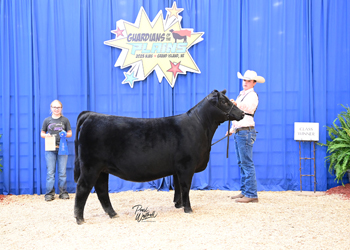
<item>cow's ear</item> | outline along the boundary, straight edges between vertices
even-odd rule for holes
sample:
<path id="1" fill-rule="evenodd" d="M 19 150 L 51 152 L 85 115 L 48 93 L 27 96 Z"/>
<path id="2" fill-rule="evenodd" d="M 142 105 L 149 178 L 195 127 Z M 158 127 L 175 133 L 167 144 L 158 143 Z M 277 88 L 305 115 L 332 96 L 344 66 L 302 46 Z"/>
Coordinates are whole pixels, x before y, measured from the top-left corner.
<path id="1" fill-rule="evenodd" d="M 220 92 L 217 90 L 213 90 L 211 94 L 212 96 L 217 98 L 218 99 L 220 95 Z"/>
<path id="2" fill-rule="evenodd" d="M 208 100 L 214 104 L 214 105 L 218 102 L 220 94 L 220 92 L 216 90 L 213 90 L 209 96 L 207 97 L 209 97 Z"/>
<path id="3" fill-rule="evenodd" d="M 226 89 L 225 88 L 224 90 L 220 92 L 224 95 L 226 94 Z"/>

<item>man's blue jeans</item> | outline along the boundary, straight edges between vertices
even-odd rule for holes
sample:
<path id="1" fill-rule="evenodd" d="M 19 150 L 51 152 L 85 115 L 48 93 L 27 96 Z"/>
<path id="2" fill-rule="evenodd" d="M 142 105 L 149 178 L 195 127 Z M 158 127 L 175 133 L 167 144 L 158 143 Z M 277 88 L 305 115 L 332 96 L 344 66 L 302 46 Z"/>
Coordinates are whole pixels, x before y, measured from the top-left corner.
<path id="1" fill-rule="evenodd" d="M 58 172 L 59 178 L 58 182 L 60 194 L 68 192 L 66 190 L 67 185 L 66 178 L 66 168 L 68 157 L 68 155 L 58 155 L 58 151 L 45 151 L 45 156 L 47 168 L 46 190 L 46 195 L 53 195 L 55 194 L 54 183 L 55 185 L 55 180 L 56 160 L 57 162 Z"/>
<path id="2" fill-rule="evenodd" d="M 241 130 L 234 134 L 237 158 L 240 169 L 241 179 L 241 192 L 245 197 L 252 198 L 257 198 L 257 186 L 255 168 L 253 160 L 253 145 L 256 139 L 256 132 L 254 128 L 249 130 Z"/>

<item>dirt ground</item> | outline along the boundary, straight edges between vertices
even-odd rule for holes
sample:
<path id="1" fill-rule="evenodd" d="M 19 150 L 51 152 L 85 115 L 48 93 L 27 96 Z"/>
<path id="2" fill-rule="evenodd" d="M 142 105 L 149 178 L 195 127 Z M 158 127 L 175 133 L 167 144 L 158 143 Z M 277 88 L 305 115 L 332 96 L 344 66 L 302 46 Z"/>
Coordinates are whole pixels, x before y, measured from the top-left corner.
<path id="1" fill-rule="evenodd" d="M 348 196 L 342 194 L 340 189 L 350 190 L 350 185 L 330 190 L 326 192 L 259 192 L 259 203 L 241 204 L 235 202 L 229 197 L 240 193 L 231 191 L 197 191 L 191 190 L 190 195 L 193 214 L 185 214 L 182 209 L 176 209 L 173 205 L 173 191 L 167 192 L 159 192 L 152 190 L 137 192 L 130 191 L 110 194 L 112 204 L 119 217 L 111 219 L 104 212 L 95 194 L 90 194 L 85 209 L 85 224 L 77 225 L 73 216 L 74 194 L 70 194 L 71 199 L 65 200 L 56 199 L 50 202 L 45 202 L 43 195 L 0 196 L 0 249 L 155 249 L 316 249 L 349 249 L 350 223 L 350 191 Z M 136 211 L 134 205 L 141 205 L 142 209 Z"/>

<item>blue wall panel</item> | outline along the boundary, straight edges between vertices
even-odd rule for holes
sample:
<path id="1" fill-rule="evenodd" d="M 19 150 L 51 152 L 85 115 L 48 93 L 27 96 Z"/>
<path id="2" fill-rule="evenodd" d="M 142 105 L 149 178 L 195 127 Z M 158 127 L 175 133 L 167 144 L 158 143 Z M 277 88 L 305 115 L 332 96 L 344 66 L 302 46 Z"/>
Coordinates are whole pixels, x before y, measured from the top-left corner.
<path id="1" fill-rule="evenodd" d="M 178 76 L 175 87 L 171 88 L 164 78 L 160 84 L 154 72 L 143 81 L 135 83 L 133 90 L 128 84 L 120 84 L 125 78 L 124 74 L 129 68 L 122 69 L 114 67 L 121 50 L 104 45 L 104 41 L 116 38 L 111 32 L 120 18 L 133 24 L 142 5 L 151 21 L 161 9 L 165 19 L 166 7 L 171 7 L 174 2 L 169 0 L 159 1 L 150 0 L 140 1 L 81 1 L 77 0 L 49 1 L 0 0 L 0 132 L 3 136 L 0 140 L 0 163 L 4 165 L 4 171 L 0 173 L 0 193 L 28 194 L 45 192 L 46 172 L 43 140 L 40 136 L 41 125 L 45 117 L 50 115 L 49 105 L 55 99 L 62 101 L 64 115 L 70 120 L 74 135 L 76 130 L 76 118 L 81 111 L 88 110 L 115 115 L 149 118 L 161 117 L 185 113 L 214 89 L 221 90 L 226 89 L 228 98 L 236 98 L 242 88 L 236 76 L 237 71 L 244 73 L 248 69 L 254 70 L 266 78 L 266 83 L 257 85 L 255 89 L 259 96 L 259 105 L 255 118 L 258 134 L 254 149 L 254 154 L 259 190 L 299 190 L 299 145 L 293 138 L 294 122 L 318 122 L 320 126 L 320 141 L 325 142 L 327 138 L 326 129 L 343 109 L 340 104 L 348 105 L 350 98 L 350 20 L 348 16 L 350 5 L 347 0 L 333 1 L 329 0 L 281 1 L 268 0 L 208 1 L 177 0 L 177 6 L 185 10 L 181 12 L 183 28 L 193 28 L 195 32 L 204 32 L 204 40 L 188 50 L 202 72 Z M 192 189 L 212 189 L 239 190 L 239 170 L 237 165 L 233 138 L 230 138 L 230 157 L 226 159 L 226 139 L 213 146 L 209 163 L 205 171 L 195 174 L 192 185 Z M 132 183 L 110 176 L 110 190 L 114 192 L 150 188 L 168 190 L 172 185 L 172 178 L 168 177 L 148 183 Z M 327 164 L 323 163 L 327 149 L 317 146 L 317 189 L 322 190 L 338 185 L 327 171 Z M 71 137 L 68 144 L 70 154 L 67 165 L 68 191 L 75 192 L 75 184 L 73 180 L 74 143 Z M 227 122 L 220 126 L 214 136 L 213 142 L 226 135 Z M 302 142 L 302 153 L 311 157 L 313 149 L 310 144 Z M 313 162 L 303 161 L 303 173 L 310 174 L 313 170 Z M 303 190 L 313 190 L 312 178 L 303 178 Z"/>

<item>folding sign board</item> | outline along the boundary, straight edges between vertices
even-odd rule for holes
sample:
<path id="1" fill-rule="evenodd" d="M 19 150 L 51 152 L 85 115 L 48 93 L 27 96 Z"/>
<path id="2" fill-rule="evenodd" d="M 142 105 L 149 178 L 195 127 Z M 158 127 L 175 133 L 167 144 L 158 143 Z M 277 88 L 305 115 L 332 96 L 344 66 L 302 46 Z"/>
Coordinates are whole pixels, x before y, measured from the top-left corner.
<path id="1" fill-rule="evenodd" d="M 301 122 L 295 122 L 294 125 L 294 140 L 299 141 L 319 141 L 319 123 Z"/>

